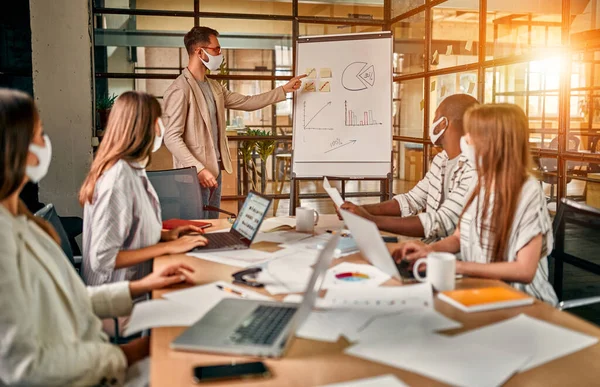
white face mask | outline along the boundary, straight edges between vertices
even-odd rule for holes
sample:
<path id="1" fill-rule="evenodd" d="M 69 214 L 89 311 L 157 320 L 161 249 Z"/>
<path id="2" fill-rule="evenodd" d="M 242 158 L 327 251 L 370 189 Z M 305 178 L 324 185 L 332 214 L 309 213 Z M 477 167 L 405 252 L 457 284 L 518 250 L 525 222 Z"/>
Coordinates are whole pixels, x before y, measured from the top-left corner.
<path id="1" fill-rule="evenodd" d="M 165 132 L 165 128 L 161 118 L 160 119 L 159 117 L 157 121 L 161 132 L 160 136 L 156 135 L 155 134 L 154 142 L 152 150 L 152 152 L 155 152 L 159 150 L 162 144 Z"/>
<path id="2" fill-rule="evenodd" d="M 441 137 L 448 127 L 448 122 L 447 118 L 442 116 L 430 126 L 429 133 L 430 138 L 433 144 L 437 146 L 437 142 L 439 139 Z M 435 129 L 445 120 L 446 122 L 446 128 L 445 128 L 438 133 L 434 134 Z"/>
<path id="3" fill-rule="evenodd" d="M 475 149 L 473 145 L 469 145 L 466 141 L 465 136 L 462 136 L 460 140 L 460 147 L 461 151 L 466 157 L 475 168 L 476 164 L 475 159 L 476 161 Z"/>
<path id="4" fill-rule="evenodd" d="M 203 60 L 200 56 L 200 59 L 202 62 L 209 70 L 214 71 L 218 70 L 221 65 L 223 62 L 223 54 L 215 55 L 217 56 L 209 54 L 206 50 L 202 49 L 206 54 L 208 57 L 208 61 Z"/>
<path id="5" fill-rule="evenodd" d="M 45 146 L 41 146 L 31 143 L 29 146 L 29 151 L 35 155 L 38 159 L 38 164 L 34 166 L 30 165 L 26 166 L 26 174 L 31 182 L 38 183 L 47 173 L 50 164 L 52 152 L 52 148 L 50 140 L 48 136 L 44 134 L 43 139 L 44 137 Z"/>

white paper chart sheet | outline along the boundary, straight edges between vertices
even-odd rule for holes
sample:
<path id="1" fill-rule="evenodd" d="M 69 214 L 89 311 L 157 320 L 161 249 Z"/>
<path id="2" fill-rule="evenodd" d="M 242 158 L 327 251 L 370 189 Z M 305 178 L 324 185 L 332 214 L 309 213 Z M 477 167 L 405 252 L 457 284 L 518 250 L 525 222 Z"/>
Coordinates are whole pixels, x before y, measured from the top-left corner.
<path id="1" fill-rule="evenodd" d="M 390 31 L 374 33 L 302 37 L 298 39 L 297 52 L 297 75 L 306 74 L 301 89 L 296 93 L 294 111 L 294 143 L 293 172 L 299 177 L 331 176 L 350 177 L 386 177 L 391 170 L 392 130 L 391 120 L 392 116 L 392 44 Z"/>

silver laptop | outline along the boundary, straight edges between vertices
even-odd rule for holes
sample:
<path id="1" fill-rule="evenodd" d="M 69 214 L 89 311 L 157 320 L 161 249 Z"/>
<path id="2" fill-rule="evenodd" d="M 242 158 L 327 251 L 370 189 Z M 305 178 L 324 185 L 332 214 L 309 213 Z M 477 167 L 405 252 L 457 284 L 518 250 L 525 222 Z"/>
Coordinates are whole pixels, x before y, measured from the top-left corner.
<path id="1" fill-rule="evenodd" d="M 305 321 L 313 308 L 326 273 L 332 261 L 335 249 L 338 243 L 339 235 L 333 235 L 324 248 L 320 253 L 312 275 L 307 285 L 303 300 L 300 304 L 227 298 L 221 301 L 202 318 L 188 329 L 171 343 L 171 348 L 180 350 L 197 351 L 268 357 L 281 357 L 290 345 L 297 330 Z"/>
<path id="2" fill-rule="evenodd" d="M 392 277 L 397 279 L 402 280 L 402 276 L 400 273 L 400 265 L 395 262 L 382 238 L 380 233 L 375 223 L 344 210 L 339 209 L 347 227 L 350 231 L 363 256 L 373 265 Z"/>
<path id="3" fill-rule="evenodd" d="M 192 251 L 204 251 L 202 252 L 248 249 L 256 236 L 261 225 L 270 207 L 272 200 L 261 195 L 251 190 L 248 195 L 240 212 L 229 232 L 215 233 L 206 234 L 204 235 L 208 241 L 207 245 L 193 249 Z"/>

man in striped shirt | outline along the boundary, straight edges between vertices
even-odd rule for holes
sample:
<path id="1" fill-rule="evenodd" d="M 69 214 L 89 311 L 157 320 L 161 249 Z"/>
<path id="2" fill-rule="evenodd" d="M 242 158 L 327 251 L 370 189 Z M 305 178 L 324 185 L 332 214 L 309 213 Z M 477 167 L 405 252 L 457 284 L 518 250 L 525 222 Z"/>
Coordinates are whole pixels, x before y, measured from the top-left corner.
<path id="1" fill-rule="evenodd" d="M 452 234 L 457 226 L 459 217 L 468 198 L 477 181 L 475 168 L 460 151 L 460 139 L 464 135 L 463 122 L 463 115 L 468 108 L 478 103 L 476 99 L 466 94 L 457 94 L 448 97 L 441 102 L 437 109 L 429 133 L 432 144 L 441 146 L 444 150 L 435 156 L 425 177 L 409 192 L 397 195 L 391 200 L 376 204 L 360 206 L 346 202 L 340 207 L 377 223 L 378 229 L 398 234 L 424 238 L 425 242 L 430 243 Z"/>

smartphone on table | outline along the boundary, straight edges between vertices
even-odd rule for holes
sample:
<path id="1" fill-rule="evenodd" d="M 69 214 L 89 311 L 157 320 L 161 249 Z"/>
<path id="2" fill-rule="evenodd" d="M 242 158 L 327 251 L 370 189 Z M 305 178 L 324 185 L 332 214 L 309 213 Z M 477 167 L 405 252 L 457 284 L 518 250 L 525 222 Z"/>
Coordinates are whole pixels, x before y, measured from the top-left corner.
<path id="1" fill-rule="evenodd" d="M 261 378 L 267 378 L 271 376 L 271 374 L 269 370 L 263 362 L 257 361 L 259 362 L 236 363 L 220 365 L 200 366 L 193 368 L 193 378 L 196 383 L 200 383 L 232 379 Z"/>

